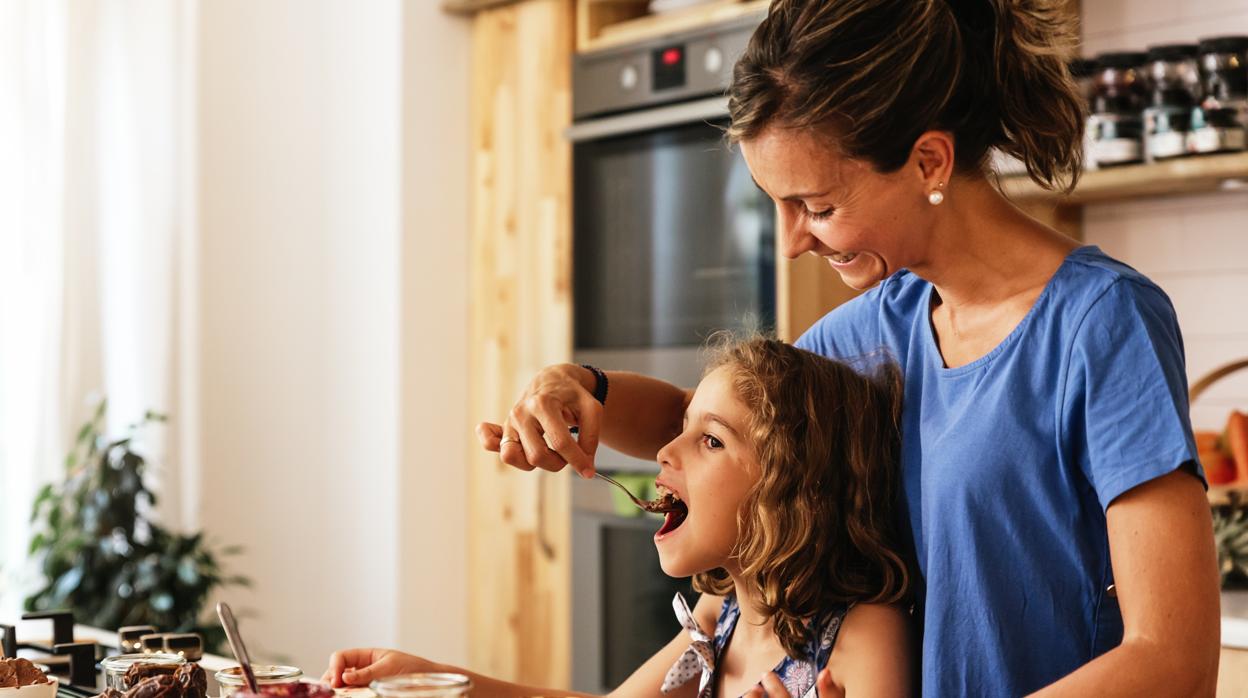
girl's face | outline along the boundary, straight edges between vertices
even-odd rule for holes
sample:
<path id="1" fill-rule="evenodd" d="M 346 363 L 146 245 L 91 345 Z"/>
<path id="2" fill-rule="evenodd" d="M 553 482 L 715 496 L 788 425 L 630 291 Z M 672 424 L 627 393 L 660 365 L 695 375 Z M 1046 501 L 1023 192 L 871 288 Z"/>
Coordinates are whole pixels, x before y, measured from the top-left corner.
<path id="1" fill-rule="evenodd" d="M 729 367 L 720 367 L 707 375 L 699 385 L 686 413 L 682 432 L 658 452 L 660 473 L 655 482 L 674 492 L 687 507 L 687 516 L 669 512 L 662 528 L 654 536 L 663 571 L 672 577 L 684 577 L 722 567 L 733 571 L 732 554 L 738 538 L 738 510 L 759 475 L 759 468 L 752 444 L 746 437 L 745 429 L 749 412 L 734 390 Z"/>
<path id="2" fill-rule="evenodd" d="M 867 163 L 843 157 L 818 133 L 810 129 L 789 129 L 772 127 L 753 139 L 741 142 L 742 152 L 757 185 L 776 203 L 777 234 L 782 254 L 791 259 L 808 252 L 825 258 L 849 287 L 867 289 L 901 268 L 913 267 L 924 255 L 932 218 L 924 182 L 915 159 L 895 173 L 879 174 Z"/>

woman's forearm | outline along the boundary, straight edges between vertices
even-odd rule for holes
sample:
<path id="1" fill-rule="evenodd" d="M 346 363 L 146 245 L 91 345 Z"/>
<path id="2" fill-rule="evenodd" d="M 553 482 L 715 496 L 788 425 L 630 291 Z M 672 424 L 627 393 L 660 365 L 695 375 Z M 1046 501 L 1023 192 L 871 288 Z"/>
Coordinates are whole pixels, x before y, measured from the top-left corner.
<path id="1" fill-rule="evenodd" d="M 1033 694 L 1033 698 L 1057 698 L 1069 696 L 1096 696 L 1107 698 L 1148 695 L 1153 696 L 1180 696 L 1189 697 L 1214 696 L 1217 679 L 1218 654 L 1182 647 L 1173 642 L 1150 642 L 1142 640 L 1127 641 L 1051 685 Z"/>
<path id="2" fill-rule="evenodd" d="M 648 460 L 654 459 L 659 449 L 680 432 L 684 413 L 692 392 L 660 380 L 634 373 L 619 371 L 607 371 L 609 382 L 608 398 L 605 405 L 601 441 L 612 448 L 631 456 Z"/>

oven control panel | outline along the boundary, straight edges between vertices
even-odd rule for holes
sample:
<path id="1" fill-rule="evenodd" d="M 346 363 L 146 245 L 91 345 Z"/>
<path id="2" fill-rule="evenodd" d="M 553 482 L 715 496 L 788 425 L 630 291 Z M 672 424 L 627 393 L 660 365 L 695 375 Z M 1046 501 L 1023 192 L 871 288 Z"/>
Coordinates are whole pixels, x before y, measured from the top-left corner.
<path id="1" fill-rule="evenodd" d="M 733 63 L 744 50 L 752 33 L 764 15 L 760 14 L 644 43 L 576 55 L 573 65 L 573 120 L 689 100 L 723 93 L 729 85 Z"/>

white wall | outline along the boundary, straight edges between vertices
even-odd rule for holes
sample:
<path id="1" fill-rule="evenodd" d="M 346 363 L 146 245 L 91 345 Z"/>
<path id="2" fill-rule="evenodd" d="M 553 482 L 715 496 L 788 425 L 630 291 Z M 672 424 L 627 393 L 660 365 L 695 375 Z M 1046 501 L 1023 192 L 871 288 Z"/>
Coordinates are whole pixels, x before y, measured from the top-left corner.
<path id="1" fill-rule="evenodd" d="M 1189 381 L 1194 381 L 1225 362 L 1248 357 L 1248 312 L 1243 305 L 1248 296 L 1248 191 L 1164 198 L 1091 206 L 1085 211 L 1085 239 L 1150 276 L 1168 293 L 1174 302 L 1185 340 Z M 1203 37 L 1248 33 L 1248 3 L 1243 0 L 1083 0 L 1084 54 L 1090 56 L 1110 50 L 1140 50 L 1158 43 L 1194 42 Z M 1196 429 L 1222 429 L 1230 409 L 1248 407 L 1248 373 L 1241 372 L 1221 380 L 1193 404 L 1193 421 Z"/>
<path id="2" fill-rule="evenodd" d="M 256 654 L 286 658 L 318 676 L 331 650 L 353 646 L 398 646 L 459 663 L 466 657 L 463 474 L 469 421 L 466 412 L 467 213 L 467 32 L 462 20 L 447 18 L 424 0 L 357 3 L 340 0 L 214 0 L 201 4 L 199 44 L 199 186 L 202 433 L 202 524 L 221 540 L 244 543 L 248 551 L 232 564 L 255 580 L 255 590 L 225 595 L 258 615 L 242 622 Z M 439 70 L 413 70 L 411 46 L 439 47 Z M 426 110 L 409 110 L 411 92 L 429 99 Z"/>

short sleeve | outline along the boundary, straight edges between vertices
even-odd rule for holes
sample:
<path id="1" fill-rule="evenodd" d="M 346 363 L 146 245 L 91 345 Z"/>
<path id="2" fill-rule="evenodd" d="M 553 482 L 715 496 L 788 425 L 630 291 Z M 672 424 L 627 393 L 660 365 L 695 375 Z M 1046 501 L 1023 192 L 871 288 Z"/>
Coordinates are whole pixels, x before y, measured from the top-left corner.
<path id="1" fill-rule="evenodd" d="M 1191 430 L 1182 340 L 1174 310 L 1167 296 L 1155 285 L 1130 279 L 1118 279 L 1094 302 L 1078 325 L 1072 343 L 1063 400 L 1064 427 L 1078 465 L 1094 489 L 1103 511 L 1124 492 L 1190 463 L 1196 476 L 1204 483 Z"/>
<path id="2" fill-rule="evenodd" d="M 825 315 L 801 335 L 795 343 L 798 348 L 830 358 L 844 360 L 858 357 L 877 350 L 881 345 L 879 320 L 881 297 L 881 290 L 879 286 L 837 307 Z"/>

